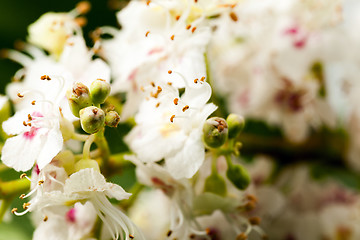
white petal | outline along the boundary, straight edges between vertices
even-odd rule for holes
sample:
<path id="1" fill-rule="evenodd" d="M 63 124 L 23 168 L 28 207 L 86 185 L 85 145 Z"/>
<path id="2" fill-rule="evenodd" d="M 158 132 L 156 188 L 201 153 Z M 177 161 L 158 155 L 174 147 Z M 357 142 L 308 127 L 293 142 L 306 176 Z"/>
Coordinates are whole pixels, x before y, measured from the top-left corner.
<path id="1" fill-rule="evenodd" d="M 31 112 L 28 108 L 28 110 L 24 110 L 16 112 L 14 116 L 3 122 L 2 127 L 5 132 L 9 135 L 15 135 L 19 134 L 28 130 L 30 130 L 30 127 L 26 127 L 23 125 L 23 121 L 27 121 L 28 117 L 28 114 L 33 112 Z"/>
<path id="2" fill-rule="evenodd" d="M 104 192 L 108 197 L 115 198 L 118 200 L 127 199 L 131 194 L 125 192 L 125 190 L 119 186 L 111 183 L 107 183 L 104 176 L 100 173 L 91 168 L 86 168 L 88 169 L 83 169 L 71 175 L 69 179 L 67 179 L 64 188 L 64 192 L 70 194 L 75 193 L 86 194 L 86 192 Z"/>
<path id="3" fill-rule="evenodd" d="M 17 171 L 25 171 L 29 170 L 33 166 L 41 148 L 41 140 L 39 136 L 35 136 L 31 139 L 26 138 L 23 134 L 7 139 L 3 147 L 2 152 L 2 156 L 1 158 L 4 164 L 15 169 Z"/>
<path id="4" fill-rule="evenodd" d="M 64 188 L 64 192 L 70 194 L 74 193 L 78 193 L 90 191 L 103 191 L 108 189 L 108 187 L 106 183 L 105 177 L 100 173 L 91 168 L 87 168 L 79 171 L 73 174 L 66 180 Z"/>
<path id="5" fill-rule="evenodd" d="M 132 195 L 131 193 L 127 193 L 121 186 L 115 184 L 109 183 L 107 183 L 109 190 L 106 190 L 105 193 L 109 198 L 114 198 L 120 201 L 120 200 L 127 199 Z"/>
<path id="6" fill-rule="evenodd" d="M 198 170 L 202 164 L 204 160 L 205 156 L 205 151 L 204 146 L 201 139 L 201 134 L 200 130 L 196 130 L 191 133 L 186 142 L 182 150 L 172 157 L 166 158 L 165 160 L 166 164 L 166 168 L 172 176 L 176 179 L 187 178 L 191 178 Z"/>
<path id="7" fill-rule="evenodd" d="M 125 139 L 125 140 L 129 145 L 131 149 L 135 152 L 140 160 L 144 162 L 151 162 L 158 161 L 167 156 L 177 151 L 182 147 L 186 137 L 179 127 L 178 128 L 176 124 L 172 124 L 169 120 L 169 125 L 157 126 L 141 126 L 135 127 Z"/>
<path id="8" fill-rule="evenodd" d="M 59 126 L 53 128 L 45 135 L 41 136 L 43 140 L 42 148 L 37 159 L 37 163 L 40 170 L 41 169 L 46 165 L 51 162 L 51 161 L 61 150 L 63 146 L 63 139 Z"/>

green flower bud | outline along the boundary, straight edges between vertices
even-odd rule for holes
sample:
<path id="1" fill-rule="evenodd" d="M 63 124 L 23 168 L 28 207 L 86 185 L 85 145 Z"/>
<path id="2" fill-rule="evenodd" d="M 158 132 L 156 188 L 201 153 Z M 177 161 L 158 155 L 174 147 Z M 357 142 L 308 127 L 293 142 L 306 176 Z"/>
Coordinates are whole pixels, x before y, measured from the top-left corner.
<path id="1" fill-rule="evenodd" d="M 240 134 L 243 129 L 245 125 L 245 120 L 243 117 L 233 113 L 229 114 L 226 120 L 227 121 L 229 134 L 228 137 L 231 138 L 235 138 Z"/>
<path id="2" fill-rule="evenodd" d="M 74 125 L 68 120 L 63 117 L 61 117 L 60 122 L 60 128 L 64 141 L 70 140 L 73 135 L 75 130 L 74 129 Z"/>
<path id="3" fill-rule="evenodd" d="M 67 92 L 66 95 L 69 102 L 70 108 L 73 114 L 77 117 L 79 117 L 79 111 L 84 108 L 92 105 L 92 102 L 89 93 L 89 89 L 84 84 L 80 83 L 75 83 L 72 89 Z"/>
<path id="4" fill-rule="evenodd" d="M 227 190 L 225 181 L 223 178 L 223 177 L 216 173 L 212 173 L 211 175 L 207 177 L 205 181 L 204 192 L 210 192 L 216 194 L 220 196 L 226 196 Z"/>
<path id="5" fill-rule="evenodd" d="M 91 83 L 90 90 L 90 95 L 93 103 L 96 104 L 100 104 L 104 103 L 106 99 L 110 93 L 111 87 L 110 89 L 110 84 L 105 81 L 106 80 L 101 79 L 97 79 Z"/>
<path id="6" fill-rule="evenodd" d="M 203 139 L 206 145 L 211 148 L 217 148 L 223 145 L 227 139 L 228 135 L 228 126 L 226 122 L 223 118 L 215 117 L 214 117 L 207 119 L 203 126 Z"/>
<path id="7" fill-rule="evenodd" d="M 248 172 L 243 166 L 239 165 L 229 165 L 226 173 L 227 177 L 238 189 L 243 190 L 247 188 L 250 183 L 250 177 Z"/>
<path id="8" fill-rule="evenodd" d="M 110 112 L 106 112 L 105 118 L 105 122 L 106 126 L 113 127 L 117 127 L 118 123 L 120 122 L 120 118 L 119 114 L 115 111 L 108 111 Z"/>
<path id="9" fill-rule="evenodd" d="M 87 107 L 80 110 L 80 121 L 82 129 L 86 132 L 90 134 L 92 134 L 98 132 L 101 128 L 105 126 L 105 114 L 103 110 L 99 108 L 92 106 L 88 107 Z"/>
<path id="10" fill-rule="evenodd" d="M 75 165 L 75 170 L 76 172 L 82 169 L 91 168 L 92 168 L 97 171 L 100 172 L 100 168 L 99 165 L 96 160 L 90 159 L 82 159 L 78 161 Z"/>
<path id="11" fill-rule="evenodd" d="M 58 163 L 59 163 L 60 167 L 61 165 L 69 175 L 73 173 L 74 171 L 75 156 L 74 155 L 71 150 L 65 150 L 60 152 L 54 157 L 53 162 Z"/>

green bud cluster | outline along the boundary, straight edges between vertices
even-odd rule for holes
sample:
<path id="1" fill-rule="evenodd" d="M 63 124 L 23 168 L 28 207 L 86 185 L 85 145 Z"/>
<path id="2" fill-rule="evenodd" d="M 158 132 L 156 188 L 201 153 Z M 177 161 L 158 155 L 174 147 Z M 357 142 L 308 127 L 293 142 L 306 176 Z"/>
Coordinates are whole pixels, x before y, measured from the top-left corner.
<path id="1" fill-rule="evenodd" d="M 97 132 L 106 125 L 112 127 L 116 127 L 120 121 L 120 117 L 118 113 L 114 111 L 109 111 L 105 113 L 100 107 L 100 104 L 103 104 L 110 93 L 111 89 L 109 83 L 102 79 L 97 79 L 91 83 L 90 88 L 81 83 L 75 83 L 71 90 L 67 91 L 67 96 L 71 111 L 76 116 L 80 118 L 81 127 L 86 133 L 92 134 Z"/>

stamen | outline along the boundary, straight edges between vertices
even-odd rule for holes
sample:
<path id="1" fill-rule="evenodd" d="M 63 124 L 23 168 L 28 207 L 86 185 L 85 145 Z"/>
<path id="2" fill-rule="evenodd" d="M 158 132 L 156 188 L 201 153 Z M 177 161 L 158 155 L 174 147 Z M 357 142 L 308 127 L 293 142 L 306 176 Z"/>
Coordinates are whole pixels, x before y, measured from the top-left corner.
<path id="1" fill-rule="evenodd" d="M 169 69 L 168 74 L 171 74 L 172 72 L 172 70 L 170 70 Z"/>
<path id="2" fill-rule="evenodd" d="M 26 177 L 28 175 L 25 173 L 23 173 L 20 175 L 20 179 L 22 179 Z"/>
<path id="3" fill-rule="evenodd" d="M 249 218 L 249 220 L 250 224 L 255 225 L 259 225 L 261 221 L 260 217 L 255 217 L 257 216 Z"/>
<path id="4" fill-rule="evenodd" d="M 171 40 L 174 40 L 174 37 L 176 36 L 172 35 L 171 38 Z"/>
<path id="5" fill-rule="evenodd" d="M 195 80 L 194 78 L 194 83 L 198 83 L 198 78 L 196 78 Z"/>
<path id="6" fill-rule="evenodd" d="M 51 78 L 47 75 L 43 75 L 43 77 L 42 75 L 40 79 L 43 80 L 51 80 Z"/>
<path id="7" fill-rule="evenodd" d="M 13 208 L 11 211 L 11 213 L 15 214 L 14 213 L 18 210 L 17 208 Z"/>
<path id="8" fill-rule="evenodd" d="M 232 12 L 231 11 L 229 15 L 230 17 L 234 22 L 238 21 L 238 17 L 237 17 L 236 13 Z"/>
<path id="9" fill-rule="evenodd" d="M 236 240 L 247 240 L 247 235 L 244 234 L 246 233 L 240 233 L 236 238 Z"/>
<path id="10" fill-rule="evenodd" d="M 155 87 L 155 83 L 153 82 L 149 83 L 154 87 Z"/>
<path id="11" fill-rule="evenodd" d="M 48 216 L 45 216 L 43 219 L 44 223 L 45 222 L 48 220 Z"/>
<path id="12" fill-rule="evenodd" d="M 30 103 L 33 105 L 35 105 L 36 101 L 34 100 Z"/>
<path id="13" fill-rule="evenodd" d="M 173 120 L 175 117 L 175 115 L 172 115 L 170 118 L 170 120 L 173 124 Z"/>
<path id="14" fill-rule="evenodd" d="M 172 82 L 167 82 L 167 83 L 170 87 L 172 84 Z"/>
<path id="15" fill-rule="evenodd" d="M 78 13 L 81 14 L 85 14 L 89 12 L 91 8 L 91 4 L 87 1 L 83 1 L 79 2 L 76 6 L 76 8 L 75 8 Z"/>
<path id="16" fill-rule="evenodd" d="M 88 22 L 86 18 L 84 17 L 78 17 L 74 19 L 75 23 L 79 26 L 82 27 L 86 26 L 87 22 Z M 71 46 L 75 43 L 70 42 L 69 41 L 69 45 Z"/>
<path id="17" fill-rule="evenodd" d="M 250 201 L 252 201 L 256 203 L 257 202 L 257 198 L 253 195 L 249 194 L 245 197 Z"/>
<path id="18" fill-rule="evenodd" d="M 179 99 L 177 98 L 174 99 L 174 104 L 177 105 L 178 105 L 178 103 Z"/>
<path id="19" fill-rule="evenodd" d="M 184 112 L 189 109 L 189 106 L 187 105 L 183 107 L 182 110 Z"/>
<path id="20" fill-rule="evenodd" d="M 201 77 L 200 81 L 204 82 L 205 80 L 205 76 Z"/>
<path id="21" fill-rule="evenodd" d="M 145 37 L 149 37 L 148 36 L 150 32 L 151 31 L 147 31 L 145 35 Z"/>
<path id="22" fill-rule="evenodd" d="M 28 121 L 31 121 L 32 119 L 32 118 L 30 114 L 28 114 Z"/>
<path id="23" fill-rule="evenodd" d="M 129 234 L 130 239 L 134 239 L 134 236 L 131 234 Z"/>
<path id="24" fill-rule="evenodd" d="M 172 231 L 170 229 L 167 233 L 167 237 L 170 237 L 172 233 Z"/>
<path id="25" fill-rule="evenodd" d="M 189 23 L 186 27 L 187 31 L 188 30 L 192 27 L 191 26 Z"/>
<path id="26" fill-rule="evenodd" d="M 158 102 L 155 107 L 158 108 L 160 104 L 160 102 Z"/>
<path id="27" fill-rule="evenodd" d="M 19 93 L 17 93 L 17 95 L 19 98 L 23 98 L 25 96 Z"/>
<path id="28" fill-rule="evenodd" d="M 28 203 L 23 203 L 23 209 L 26 209 L 24 210 L 29 209 L 27 208 L 31 205 L 28 201 Z"/>
<path id="29" fill-rule="evenodd" d="M 38 185 L 42 185 L 44 182 L 44 180 L 39 180 L 38 183 Z"/>
<path id="30" fill-rule="evenodd" d="M 149 0 L 146 2 L 147 6 L 149 6 L 151 2 L 150 0 Z"/>
<path id="31" fill-rule="evenodd" d="M 180 18 L 180 15 L 178 15 L 175 17 L 175 18 L 177 22 Z"/>
<path id="32" fill-rule="evenodd" d="M 21 194 L 19 197 L 19 199 L 24 199 L 25 195 L 26 194 Z"/>
<path id="33" fill-rule="evenodd" d="M 193 27 L 191 31 L 192 31 L 193 34 L 196 29 L 196 27 Z"/>

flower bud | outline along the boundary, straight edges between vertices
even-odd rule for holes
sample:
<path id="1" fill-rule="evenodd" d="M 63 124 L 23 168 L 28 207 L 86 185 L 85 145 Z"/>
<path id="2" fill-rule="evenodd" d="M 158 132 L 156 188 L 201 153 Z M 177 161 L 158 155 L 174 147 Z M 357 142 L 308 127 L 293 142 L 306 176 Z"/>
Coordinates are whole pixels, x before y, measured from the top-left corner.
<path id="1" fill-rule="evenodd" d="M 210 192 L 224 197 L 225 196 L 227 192 L 225 180 L 224 181 L 223 177 L 216 173 L 212 173 L 211 175 L 207 177 L 205 181 L 204 192 Z"/>
<path id="2" fill-rule="evenodd" d="M 250 177 L 248 172 L 243 166 L 239 165 L 231 165 L 233 164 L 229 165 L 226 173 L 227 177 L 238 189 L 243 190 L 247 188 L 250 183 Z"/>
<path id="3" fill-rule="evenodd" d="M 60 152 L 53 158 L 53 162 L 57 163 L 65 169 L 65 170 L 69 175 L 73 173 L 74 171 L 75 156 L 74 155 L 71 150 L 65 150 Z"/>
<path id="4" fill-rule="evenodd" d="M 64 141 L 71 139 L 75 131 L 74 129 L 74 125 L 70 121 L 63 117 L 61 117 L 60 122 L 60 128 Z"/>
<path id="5" fill-rule="evenodd" d="M 96 160 L 90 159 L 80 159 L 75 165 L 75 172 L 77 172 L 82 169 L 91 168 L 92 168 L 97 171 L 100 172 L 100 168 L 99 165 Z"/>
<path id="6" fill-rule="evenodd" d="M 217 117 L 213 117 L 205 121 L 203 128 L 203 139 L 206 145 L 211 148 L 217 148 L 223 145 L 227 139 L 228 135 L 228 127 L 226 121 L 222 118 Z"/>
<path id="7" fill-rule="evenodd" d="M 227 121 L 229 134 L 228 135 L 229 138 L 235 138 L 240 134 L 243 129 L 245 125 L 245 121 L 243 117 L 233 113 L 229 114 L 226 120 Z"/>
<path id="8" fill-rule="evenodd" d="M 92 102 L 89 93 L 89 89 L 84 84 L 80 83 L 75 83 L 72 89 L 66 93 L 69 102 L 70 108 L 73 114 L 77 117 L 79 117 L 79 111 L 84 108 L 92 105 Z"/>
<path id="9" fill-rule="evenodd" d="M 80 120 L 82 129 L 86 132 L 90 134 L 96 133 L 98 131 L 103 127 L 105 126 L 105 114 L 103 110 L 99 108 L 92 106 L 88 107 L 87 107 L 80 110 Z"/>
<path id="10" fill-rule="evenodd" d="M 106 99 L 110 93 L 110 84 L 105 81 L 106 80 L 100 79 L 96 79 L 98 80 L 93 81 L 90 86 L 90 95 L 93 103 L 96 104 L 100 104 L 104 103 Z"/>
<path id="11" fill-rule="evenodd" d="M 106 112 L 105 118 L 105 122 L 106 126 L 113 127 L 117 127 L 118 123 L 120 122 L 120 118 L 119 114 L 115 111 L 108 111 L 110 112 Z"/>

